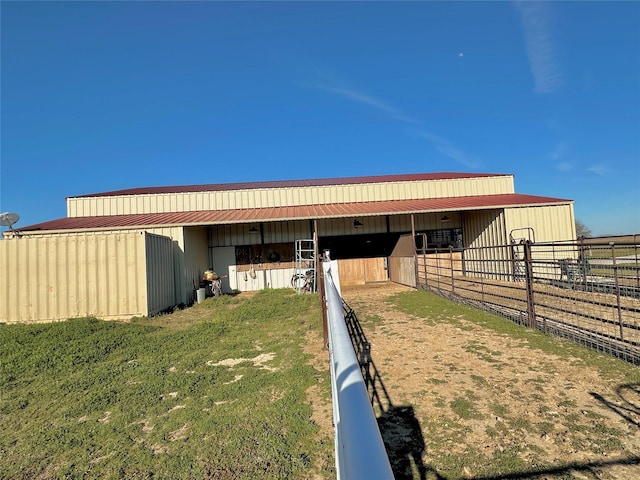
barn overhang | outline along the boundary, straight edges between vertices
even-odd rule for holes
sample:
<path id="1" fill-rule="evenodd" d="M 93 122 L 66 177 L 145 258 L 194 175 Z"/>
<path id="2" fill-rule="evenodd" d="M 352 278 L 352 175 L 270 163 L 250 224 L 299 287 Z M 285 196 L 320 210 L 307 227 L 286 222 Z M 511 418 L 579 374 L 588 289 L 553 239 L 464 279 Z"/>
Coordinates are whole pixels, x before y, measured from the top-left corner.
<path id="1" fill-rule="evenodd" d="M 43 234 L 130 229 L 224 225 L 258 222 L 267 222 L 332 219 L 358 217 L 468 211 L 516 207 L 565 205 L 574 203 L 570 200 L 521 194 L 500 194 L 492 195 L 383 201 L 360 202 L 248 209 L 189 211 L 81 217 L 67 217 L 19 228 L 21 234 Z M 4 232 L 6 236 L 12 232 Z"/>

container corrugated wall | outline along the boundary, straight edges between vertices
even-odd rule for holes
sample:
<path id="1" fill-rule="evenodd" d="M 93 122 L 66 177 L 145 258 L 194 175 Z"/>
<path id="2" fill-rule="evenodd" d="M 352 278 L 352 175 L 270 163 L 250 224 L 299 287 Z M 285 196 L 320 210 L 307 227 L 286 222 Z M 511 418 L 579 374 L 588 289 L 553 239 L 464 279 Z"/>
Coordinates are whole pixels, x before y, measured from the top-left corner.
<path id="1" fill-rule="evenodd" d="M 513 176 L 506 176 L 400 182 L 321 186 L 202 192 L 174 193 L 169 194 L 92 197 L 76 197 L 67 199 L 67 213 L 68 217 L 174 212 L 262 208 L 297 205 L 309 205 L 426 198 L 438 198 L 477 195 L 507 194 L 514 193 Z"/>
<path id="2" fill-rule="evenodd" d="M 144 232 L 145 259 L 146 285 L 145 293 L 146 307 L 146 315 L 154 315 L 159 313 L 176 304 L 176 293 L 174 277 L 174 248 L 172 240 L 167 237 Z"/>
<path id="3" fill-rule="evenodd" d="M 95 316 L 107 319 L 124 318 L 147 314 L 146 295 L 146 273 L 144 237 L 139 232 L 114 234 L 77 234 L 42 237 L 5 239 L 0 242 L 0 291 L 3 298 L 0 308 L 0 322 L 37 322 L 61 320 L 74 317 Z"/>
<path id="4" fill-rule="evenodd" d="M 188 288 L 187 286 L 185 275 L 186 270 L 185 255 L 184 251 L 185 245 L 184 233 L 185 227 L 162 227 L 158 228 L 145 229 L 149 232 L 158 235 L 168 237 L 172 240 L 173 250 L 174 283 L 175 287 L 175 304 L 183 303 L 188 305 L 190 297 L 189 293 L 192 287 L 190 280 Z"/>

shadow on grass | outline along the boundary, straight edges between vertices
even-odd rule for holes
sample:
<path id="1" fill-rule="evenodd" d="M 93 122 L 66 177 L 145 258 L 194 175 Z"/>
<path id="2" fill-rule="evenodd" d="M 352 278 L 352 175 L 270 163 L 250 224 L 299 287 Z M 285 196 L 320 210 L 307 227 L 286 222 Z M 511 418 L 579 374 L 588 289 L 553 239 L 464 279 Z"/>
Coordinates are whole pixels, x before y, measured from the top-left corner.
<path id="1" fill-rule="evenodd" d="M 426 479 L 428 473 L 431 478 L 443 478 L 436 472 L 425 465 L 422 460 L 425 449 L 425 443 L 422 433 L 422 429 L 412 406 L 394 406 L 372 357 L 370 346 L 355 313 L 348 305 L 344 303 L 345 320 L 369 395 L 371 403 L 378 416 L 377 420 L 380 431 L 389 459 L 394 476 L 396 480 L 411 479 Z"/>
<path id="2" fill-rule="evenodd" d="M 516 472 L 491 476 L 478 476 L 470 477 L 474 480 L 504 480 L 527 479 L 548 478 L 549 475 L 565 477 L 576 473 L 591 473 L 594 478 L 601 478 L 601 470 L 608 467 L 623 466 L 640 465 L 640 457 L 636 456 L 622 458 L 604 461 L 584 462 L 575 462 L 554 466 L 542 467 L 522 472 Z"/>
<path id="3" fill-rule="evenodd" d="M 625 384 L 620 386 L 615 390 L 619 399 L 612 401 L 606 399 L 598 393 L 590 392 L 591 395 L 602 404 L 617 414 L 630 424 L 640 427 L 640 384 Z"/>

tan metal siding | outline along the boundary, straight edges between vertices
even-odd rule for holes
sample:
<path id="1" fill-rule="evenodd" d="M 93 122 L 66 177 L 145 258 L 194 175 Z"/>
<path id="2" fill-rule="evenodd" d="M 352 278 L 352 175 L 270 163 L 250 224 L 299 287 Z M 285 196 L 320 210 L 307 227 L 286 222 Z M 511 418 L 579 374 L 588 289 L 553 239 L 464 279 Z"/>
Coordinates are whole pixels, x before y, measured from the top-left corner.
<path id="1" fill-rule="evenodd" d="M 244 237 L 249 235 L 248 231 L 250 227 L 244 224 L 240 225 L 231 224 L 233 225 L 218 225 L 211 227 L 209 235 L 209 247 L 217 247 L 237 245 L 246 244 L 242 240 Z"/>
<path id="2" fill-rule="evenodd" d="M 416 231 L 434 230 L 443 229 L 460 228 L 460 215 L 456 212 L 446 212 L 446 216 L 451 220 L 444 222 L 440 221 L 444 213 L 439 213 L 417 214 L 414 216 L 415 220 L 415 227 Z M 409 230 L 410 232 L 410 225 Z"/>
<path id="3" fill-rule="evenodd" d="M 335 219 L 322 219 L 318 221 L 318 232 L 319 236 L 358 235 L 382 233 L 387 232 L 386 219 L 384 216 L 378 217 L 352 217 Z M 362 227 L 354 228 L 354 219 L 357 218 L 363 224 Z"/>
<path id="4" fill-rule="evenodd" d="M 184 229 L 184 233 L 185 271 L 185 287 L 188 301 L 185 303 L 192 303 L 195 299 L 195 291 L 198 287 L 204 271 L 211 267 L 209 264 L 209 248 L 208 229 L 205 227 L 193 227 Z"/>
<path id="5" fill-rule="evenodd" d="M 390 215 L 389 218 L 389 226 L 390 232 L 395 233 L 411 231 L 411 219 L 410 215 Z"/>
<path id="6" fill-rule="evenodd" d="M 560 241 L 565 240 L 574 240 L 576 237 L 573 204 L 567 204 L 565 205 L 543 206 L 512 208 L 506 208 L 504 210 L 507 234 L 514 229 L 530 227 L 534 229 L 536 242 Z"/>
<path id="7" fill-rule="evenodd" d="M 463 234 L 464 248 L 471 248 L 465 252 L 465 269 L 467 273 L 477 271 L 489 272 L 491 277 L 500 278 L 510 272 L 510 266 L 507 261 L 510 257 L 509 249 L 504 247 L 508 242 L 503 209 L 465 212 L 463 216 Z M 486 261 L 490 257 L 501 261 L 490 263 L 488 268 Z M 501 246 L 497 248 L 489 249 L 479 247 L 494 247 Z"/>
<path id="8" fill-rule="evenodd" d="M 383 233 L 387 233 L 387 221 L 386 216 L 363 216 L 358 217 L 353 217 L 334 219 L 322 219 L 318 221 L 319 236 L 353 235 Z M 459 228 L 461 226 L 459 213 L 455 212 L 447 212 L 446 214 L 451 219 L 447 222 L 440 221 L 444 213 L 414 214 L 416 231 L 436 230 L 441 229 Z M 389 231 L 392 233 L 405 233 L 411 231 L 411 215 L 389 215 Z M 362 222 L 363 226 L 357 229 L 353 228 L 353 223 L 356 218 Z"/>
<path id="9" fill-rule="evenodd" d="M 303 220 L 301 221 L 292 221 L 268 223 L 263 224 L 264 236 L 264 243 L 293 243 L 295 240 L 303 238 L 312 238 L 312 231 L 311 222 L 307 220 Z"/>
<path id="10" fill-rule="evenodd" d="M 129 318 L 135 315 L 147 315 L 145 302 L 146 282 L 144 239 L 139 233 L 121 233 L 117 234 L 77 234 L 42 237 L 6 239 L 0 242 L 0 291 L 4 298 L 0 305 L 0 322 L 41 322 L 93 315 L 104 319 Z"/>
<path id="11" fill-rule="evenodd" d="M 464 244 L 465 248 L 472 247 L 470 248 L 484 247 L 496 245 L 505 245 L 507 241 L 504 222 L 504 211 L 501 209 L 465 212 L 463 218 L 463 228 Z"/>
<path id="12" fill-rule="evenodd" d="M 402 200 L 424 198 L 436 198 L 513 193 L 513 176 L 508 176 L 492 177 L 396 182 L 350 185 L 338 185 L 315 187 L 291 187 L 285 188 L 160 194 L 153 195 L 147 194 L 128 197 L 129 201 L 122 201 L 118 196 L 69 198 L 67 211 L 69 217 L 121 214 L 156 213 L 187 211 L 245 209 L 299 205 L 345 203 L 367 201 Z"/>
<path id="13" fill-rule="evenodd" d="M 216 247 L 259 244 L 261 240 L 259 233 L 253 234 L 249 233 L 249 229 L 253 226 L 259 230 L 260 224 L 257 222 L 250 224 L 217 225 L 210 228 L 209 239 L 209 247 Z M 289 242 L 293 243 L 296 239 L 312 237 L 310 220 L 301 220 L 299 221 L 267 222 L 262 224 L 264 236 L 264 243 L 285 243 Z"/>

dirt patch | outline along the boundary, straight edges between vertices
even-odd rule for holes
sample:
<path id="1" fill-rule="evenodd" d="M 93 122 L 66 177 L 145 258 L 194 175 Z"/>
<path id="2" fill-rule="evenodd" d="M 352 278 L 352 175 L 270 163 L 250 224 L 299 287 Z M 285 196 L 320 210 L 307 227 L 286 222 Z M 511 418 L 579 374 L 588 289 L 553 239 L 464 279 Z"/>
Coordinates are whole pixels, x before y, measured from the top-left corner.
<path id="1" fill-rule="evenodd" d="M 274 372 L 278 370 L 277 368 L 266 365 L 264 364 L 274 359 L 276 354 L 272 353 L 265 353 L 257 356 L 253 358 L 247 358 L 225 359 L 215 363 L 208 361 L 206 365 L 213 366 L 226 366 L 231 368 L 235 366 L 244 362 L 251 362 L 258 368 Z"/>
<path id="2" fill-rule="evenodd" d="M 422 319 L 400 312 L 388 302 L 390 296 L 411 289 L 395 284 L 344 287 L 343 297 L 356 313 L 371 348 L 370 372 L 377 375 L 373 402 L 396 478 L 508 478 L 567 478 L 640 479 L 640 388 L 623 378 L 604 377 L 597 368 L 588 366 L 578 358 L 561 358 L 530 347 L 525 341 L 498 334 L 458 315 L 453 322 L 435 318 Z M 503 476 L 486 477 L 487 465 L 493 465 Z M 326 363 L 326 351 L 316 351 L 317 358 Z M 447 476 L 445 472 L 458 472 L 458 476 Z"/>
<path id="3" fill-rule="evenodd" d="M 183 425 L 183 426 L 176 430 L 171 432 L 167 435 L 168 440 L 172 442 L 186 438 L 188 433 L 189 427 L 188 423 Z"/>

